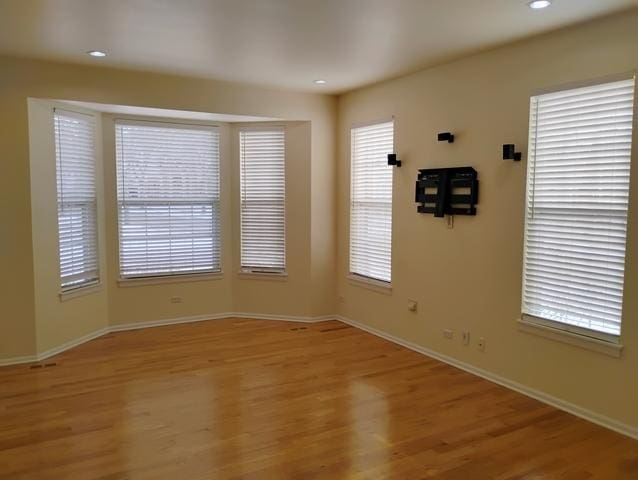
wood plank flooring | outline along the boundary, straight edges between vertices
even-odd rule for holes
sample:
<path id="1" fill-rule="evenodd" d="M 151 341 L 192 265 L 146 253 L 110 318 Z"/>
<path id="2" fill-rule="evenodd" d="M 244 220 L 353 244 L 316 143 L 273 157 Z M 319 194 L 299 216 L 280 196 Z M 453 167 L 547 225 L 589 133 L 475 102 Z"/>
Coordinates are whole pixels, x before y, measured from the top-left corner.
<path id="1" fill-rule="evenodd" d="M 240 319 L 228 319 L 108 334 L 44 362 L 55 365 L 32 368 L 28 365 L 0 368 L 0 480 L 284 479 L 536 479 L 638 479 L 638 442 L 594 425 L 519 394 L 336 321 L 308 324 Z"/>

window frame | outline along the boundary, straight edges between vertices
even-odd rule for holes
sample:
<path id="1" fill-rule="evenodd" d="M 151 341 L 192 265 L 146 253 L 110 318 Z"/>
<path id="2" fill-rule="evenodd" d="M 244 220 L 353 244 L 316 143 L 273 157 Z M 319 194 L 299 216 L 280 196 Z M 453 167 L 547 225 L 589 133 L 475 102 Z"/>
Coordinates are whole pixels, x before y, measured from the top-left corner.
<path id="1" fill-rule="evenodd" d="M 264 125 L 239 125 L 237 132 L 237 153 L 239 176 L 238 174 L 239 208 L 239 272 L 240 276 L 250 276 L 255 278 L 262 277 L 279 277 L 284 280 L 287 276 L 287 269 L 288 265 L 287 252 L 287 236 L 288 232 L 287 223 L 287 194 L 288 190 L 287 185 L 287 141 L 288 133 L 285 125 L 279 125 L 268 124 Z M 271 131 L 282 132 L 284 137 L 283 141 L 284 151 L 283 165 L 284 179 L 283 218 L 283 237 L 284 241 L 283 250 L 283 267 L 269 267 L 243 266 L 243 204 L 244 202 L 242 193 L 243 189 L 243 164 L 241 152 L 241 144 L 242 140 L 241 136 L 243 132 L 261 132 L 264 131 Z"/>
<path id="2" fill-rule="evenodd" d="M 93 292 L 101 285 L 100 244 L 99 238 L 100 234 L 99 222 L 98 161 L 98 117 L 92 112 L 84 112 L 65 107 L 53 106 L 50 110 L 53 142 L 53 155 L 55 163 L 56 220 L 56 244 L 58 288 L 59 296 L 62 301 Z M 60 193 L 59 171 L 60 161 L 58 154 L 59 145 L 56 130 L 56 117 L 58 112 L 65 116 L 83 119 L 90 118 L 91 133 L 93 146 L 92 159 L 94 187 L 94 197 L 90 206 L 93 213 L 95 233 L 94 249 L 96 266 L 95 277 L 84 282 L 66 286 L 62 285 L 62 281 L 60 229 L 59 223 L 60 219 L 60 204 L 58 200 Z"/>
<path id="3" fill-rule="evenodd" d="M 393 262 L 393 255 L 394 217 L 393 213 L 394 203 L 394 167 L 387 165 L 391 172 L 390 237 L 390 251 L 389 255 L 390 275 L 390 280 L 385 280 L 369 276 L 353 271 L 352 266 L 352 236 L 353 214 L 353 198 L 354 190 L 353 186 L 354 178 L 354 155 L 353 134 L 356 129 L 391 123 L 392 125 L 392 152 L 388 153 L 394 153 L 396 149 L 396 120 L 394 116 L 374 120 L 355 123 L 351 124 L 349 136 L 350 140 L 349 193 L 348 205 L 349 209 L 348 246 L 348 273 L 347 277 L 350 282 L 354 284 L 380 293 L 392 294 Z"/>
<path id="4" fill-rule="evenodd" d="M 215 123 L 197 123 L 161 118 L 154 119 L 124 116 L 112 117 L 113 131 L 113 143 L 115 166 L 115 198 L 117 243 L 118 273 L 117 281 L 119 286 L 136 286 L 153 285 L 165 283 L 187 282 L 223 278 L 223 257 L 224 253 L 223 242 L 222 183 L 222 134 L 220 126 Z M 216 132 L 218 144 L 217 150 L 218 170 L 218 193 L 217 204 L 219 231 L 218 239 L 219 261 L 218 269 L 204 271 L 195 271 L 175 272 L 135 275 L 123 275 L 122 270 L 120 209 L 121 203 L 119 196 L 119 186 L 120 178 L 119 171 L 117 129 L 119 125 L 155 126 L 188 130 L 202 130 Z M 214 212 L 215 200 L 212 204 Z"/>
<path id="5" fill-rule="evenodd" d="M 542 336 L 553 338 L 551 334 L 546 334 L 542 332 L 554 332 L 558 335 L 562 335 L 570 339 L 567 343 L 581 342 L 578 344 L 586 348 L 599 350 L 604 352 L 611 348 L 612 356 L 619 356 L 622 348 L 621 342 L 623 329 L 617 335 L 571 324 L 541 317 L 525 312 L 525 301 L 526 281 L 525 277 L 529 219 L 528 215 L 529 203 L 529 177 L 531 173 L 532 163 L 528 157 L 526 167 L 524 213 L 524 227 L 521 298 L 521 315 L 519 324 L 524 331 L 530 328 L 536 330 Z M 630 157 L 630 169 L 636 146 L 634 140 L 635 133 L 638 122 L 638 99 L 636 94 L 638 90 L 635 72 L 626 72 L 624 73 L 580 81 L 566 83 L 557 86 L 539 89 L 532 92 L 529 100 L 528 145 L 531 145 L 532 131 L 532 107 L 533 99 L 542 95 L 601 85 L 626 80 L 634 79 L 634 94 L 632 124 L 632 141 Z M 625 250 L 623 280 L 626 276 L 628 229 L 625 235 Z M 626 218 L 628 225 L 632 186 L 630 176 L 629 185 L 629 197 Z M 582 342 L 597 342 L 603 347 L 592 348 Z M 623 297 L 622 306 L 624 307 L 626 285 L 624 281 L 622 292 Z M 623 307 L 620 323 L 624 323 L 624 309 Z"/>

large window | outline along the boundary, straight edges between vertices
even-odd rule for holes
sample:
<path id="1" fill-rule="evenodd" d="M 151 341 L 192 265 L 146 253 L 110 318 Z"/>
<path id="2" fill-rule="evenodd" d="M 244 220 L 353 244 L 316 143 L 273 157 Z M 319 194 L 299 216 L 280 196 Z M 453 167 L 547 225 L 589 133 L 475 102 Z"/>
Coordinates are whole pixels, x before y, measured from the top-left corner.
<path id="1" fill-rule="evenodd" d="M 58 226 L 60 283 L 61 291 L 67 291 L 99 282 L 97 232 L 94 120 L 91 116 L 56 109 L 54 113 L 54 128 L 56 160 Z"/>
<path id="2" fill-rule="evenodd" d="M 216 127 L 144 122 L 117 121 L 116 126 L 117 176 L 117 190 L 119 214 L 119 252 L 121 277 L 126 278 L 220 272 L 220 234 L 219 135 Z"/>
<path id="3" fill-rule="evenodd" d="M 384 282 L 391 282 L 392 195 L 392 182 L 393 174 L 392 167 L 387 165 L 387 154 L 393 153 L 393 121 L 359 127 L 351 129 L 351 198 L 350 221 L 350 273 L 360 276 Z"/>
<path id="4" fill-rule="evenodd" d="M 524 317 L 529 320 L 607 340 L 616 340 L 621 330 L 625 252 L 634 95 L 634 80 L 630 79 L 543 94 L 531 99 L 523 294 L 522 307 Z"/>
<path id="5" fill-rule="evenodd" d="M 271 272 L 283 272 L 285 268 L 285 133 L 283 128 L 260 128 L 243 130 L 239 132 L 240 154 L 241 238 L 241 270 Z"/>

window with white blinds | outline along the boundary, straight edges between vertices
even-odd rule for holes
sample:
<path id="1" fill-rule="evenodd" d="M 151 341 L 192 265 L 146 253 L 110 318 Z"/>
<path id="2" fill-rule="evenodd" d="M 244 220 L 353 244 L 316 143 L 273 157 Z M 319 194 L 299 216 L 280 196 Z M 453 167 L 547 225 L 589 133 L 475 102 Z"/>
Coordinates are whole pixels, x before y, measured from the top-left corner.
<path id="1" fill-rule="evenodd" d="M 94 120 L 92 116 L 55 109 L 54 114 L 54 129 L 56 162 L 60 286 L 62 292 L 97 283 L 99 279 L 97 235 L 97 212 L 96 189 Z"/>
<path id="2" fill-rule="evenodd" d="M 119 215 L 119 243 L 120 277 L 127 278 L 219 272 L 221 268 L 220 231 L 220 185 L 219 134 L 215 127 L 147 122 L 116 121 L 117 189 Z"/>
<path id="3" fill-rule="evenodd" d="M 631 79 L 538 95 L 531 99 L 524 269 L 522 309 L 525 319 L 611 341 L 620 335 L 621 328 L 625 255 L 635 80 Z"/>
<path id="4" fill-rule="evenodd" d="M 393 152 L 393 121 L 353 128 L 351 132 L 351 199 L 350 222 L 350 273 L 384 282 L 391 282 L 392 192 L 393 169 L 387 163 L 387 155 Z"/>
<path id="5" fill-rule="evenodd" d="M 239 132 L 240 162 L 241 228 L 241 268 L 248 271 L 281 272 L 285 271 L 285 132 L 283 128 L 245 129 Z"/>

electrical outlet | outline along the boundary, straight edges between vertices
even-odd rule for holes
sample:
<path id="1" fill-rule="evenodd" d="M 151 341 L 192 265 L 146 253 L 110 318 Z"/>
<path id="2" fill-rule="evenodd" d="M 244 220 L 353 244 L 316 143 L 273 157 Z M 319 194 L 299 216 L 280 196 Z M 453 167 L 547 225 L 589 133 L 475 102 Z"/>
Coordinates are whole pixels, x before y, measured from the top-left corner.
<path id="1" fill-rule="evenodd" d="M 170 298 L 170 302 L 174 304 L 182 303 L 182 297 L 176 296 L 174 296 Z"/>
<path id="2" fill-rule="evenodd" d="M 449 329 L 445 329 L 444 328 L 443 333 L 444 338 L 448 339 L 452 339 L 454 335 L 454 334 L 453 330 Z"/>
<path id="3" fill-rule="evenodd" d="M 484 337 L 480 337 L 477 344 L 478 348 L 479 351 L 484 352 L 485 352 L 486 345 Z"/>
<path id="4" fill-rule="evenodd" d="M 407 306 L 409 311 L 413 312 L 417 312 L 417 308 L 418 304 L 417 301 L 413 300 L 408 300 L 408 304 Z"/>
<path id="5" fill-rule="evenodd" d="M 462 332 L 462 341 L 463 345 L 467 345 L 466 346 L 470 344 L 470 332 L 466 330 Z"/>

